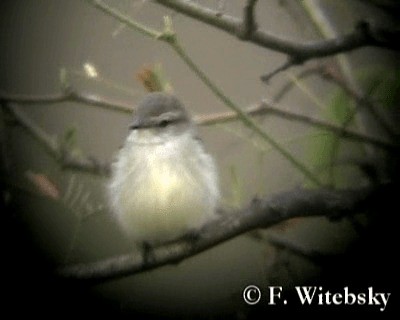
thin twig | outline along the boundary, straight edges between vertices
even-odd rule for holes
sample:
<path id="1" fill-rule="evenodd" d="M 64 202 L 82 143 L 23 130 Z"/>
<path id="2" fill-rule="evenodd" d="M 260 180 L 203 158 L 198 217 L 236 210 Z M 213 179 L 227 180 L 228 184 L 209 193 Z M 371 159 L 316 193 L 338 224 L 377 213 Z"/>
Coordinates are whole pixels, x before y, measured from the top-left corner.
<path id="1" fill-rule="evenodd" d="M 340 127 L 325 121 L 309 117 L 285 110 L 285 108 L 279 107 L 273 102 L 264 101 L 256 106 L 248 107 L 243 111 L 250 116 L 273 115 L 291 121 L 295 121 L 326 130 L 335 133 L 341 137 L 360 142 L 368 143 L 377 147 L 389 150 L 399 149 L 397 145 L 382 141 L 376 138 L 361 134 L 351 130 Z M 20 104 L 43 104 L 60 103 L 73 100 L 72 96 L 78 102 L 127 113 L 132 113 L 134 109 L 126 105 L 120 104 L 116 104 L 117 102 L 108 101 L 103 98 L 97 97 L 88 97 L 76 91 L 73 95 L 69 94 L 37 95 L 8 94 L 0 93 L 0 99 L 10 102 L 14 102 Z M 238 116 L 236 112 L 221 112 L 194 118 L 195 123 L 200 126 L 206 126 L 224 123 L 238 120 Z M 50 138 L 49 135 L 41 129 L 34 134 L 42 141 Z M 304 75 L 308 75 L 322 68 L 318 67 L 314 69 L 305 70 Z M 51 145 L 51 141 L 47 141 L 43 145 Z M 67 165 L 72 168 L 74 163 L 72 162 Z M 287 92 L 286 85 L 285 89 L 280 92 Z M 55 150 L 54 146 L 49 149 Z"/>
<path id="2" fill-rule="evenodd" d="M 52 156 L 56 158 L 60 158 L 60 149 L 56 137 L 49 135 L 30 118 L 17 106 L 8 101 L 2 103 L 3 107 L 12 115 L 19 125 L 25 129 L 40 143 L 44 146 L 47 152 Z"/>
<path id="3" fill-rule="evenodd" d="M 264 131 L 261 127 L 252 120 L 250 116 L 237 105 L 216 86 L 204 73 L 191 59 L 175 40 L 173 43 L 173 47 L 177 53 L 185 62 L 220 100 L 237 114 L 239 120 L 246 126 L 268 143 L 296 168 L 308 179 L 313 183 L 318 186 L 322 185 L 318 178 L 301 162 L 296 158 L 278 142 Z"/>
<path id="4" fill-rule="evenodd" d="M 0 100 L 7 101 L 12 103 L 25 104 L 49 104 L 67 102 L 73 102 L 82 103 L 120 112 L 125 113 L 132 113 L 133 109 L 132 106 L 115 101 L 109 101 L 96 95 L 92 95 L 86 94 L 79 92 L 74 91 L 70 88 L 61 93 L 38 95 L 12 94 L 6 93 L 0 91 Z"/>
<path id="5" fill-rule="evenodd" d="M 153 248 L 147 253 L 152 259 L 145 259 L 141 253 L 123 255 L 92 263 L 84 263 L 60 268 L 56 273 L 60 276 L 71 279 L 101 281 L 118 278 L 154 269 L 169 264 L 175 264 L 187 258 L 198 254 L 217 245 L 251 230 L 259 228 L 266 228 L 291 218 L 298 217 L 324 216 L 333 219 L 337 219 L 375 208 L 380 205 L 381 201 L 388 201 L 393 195 L 394 186 L 386 185 L 377 189 L 365 188 L 350 190 L 311 189 L 313 190 L 299 189 L 289 191 L 264 199 L 254 200 L 246 207 L 240 210 L 223 214 L 219 220 L 210 222 L 198 233 L 195 241 L 181 240 L 174 243 Z"/>
<path id="6" fill-rule="evenodd" d="M 296 42 L 281 38 L 258 29 L 253 32 L 247 40 L 259 46 L 290 55 L 294 57 L 300 57 L 305 61 L 314 58 L 327 56 L 349 51 L 366 46 L 375 46 L 395 50 L 399 50 L 399 43 L 396 39 L 400 37 L 400 31 L 396 29 L 390 30 L 375 28 L 369 26 L 365 29 L 359 28 L 355 28 L 353 32 L 348 34 L 325 40 L 305 42 Z M 225 14 L 220 16 L 219 12 L 203 6 L 192 1 L 178 0 L 153 0 L 157 3 L 224 31 L 230 34 L 241 38 L 241 32 L 242 20 Z"/>
<path id="7" fill-rule="evenodd" d="M 262 102 L 255 106 L 247 108 L 245 112 L 250 116 L 272 115 L 291 121 L 302 123 L 310 126 L 319 128 L 336 134 L 340 137 L 359 142 L 366 143 L 385 150 L 394 151 L 399 151 L 400 147 L 398 145 L 383 141 L 374 137 L 368 136 L 349 129 L 346 129 L 328 122 L 292 112 L 276 106 L 275 104 L 264 99 Z M 203 126 L 212 125 L 219 123 L 224 123 L 234 121 L 238 119 L 237 113 L 232 112 L 227 112 L 223 113 L 219 113 L 195 118 L 196 123 Z"/>
<path id="8" fill-rule="evenodd" d="M 62 168 L 82 171 L 98 175 L 108 175 L 110 171 L 109 164 L 103 164 L 91 157 L 78 157 L 67 149 L 63 148 L 59 141 L 54 137 L 51 136 L 46 132 L 24 113 L 18 106 L 7 101 L 2 100 L 3 107 L 14 117 L 18 124 L 22 126 L 30 135 L 43 145 L 47 152 L 60 164 Z"/>
<path id="9" fill-rule="evenodd" d="M 362 107 L 364 106 L 368 110 L 378 123 L 390 137 L 393 141 L 397 140 L 398 135 L 382 117 L 377 111 L 378 108 L 372 100 L 365 96 L 362 96 L 360 92 L 352 89 L 340 74 L 336 70 L 333 66 L 324 64 L 318 64 L 302 71 L 295 77 L 298 79 L 303 79 L 313 75 L 317 75 L 328 81 L 332 82 L 338 86 L 355 101 L 358 106 Z M 294 81 L 288 81 L 278 92 L 274 97 L 272 102 L 277 103 L 294 87 L 295 83 Z M 346 130 L 345 126 L 342 130 Z"/>
<path id="10" fill-rule="evenodd" d="M 326 39 L 335 38 L 339 35 L 336 26 L 334 25 L 319 1 L 313 0 L 305 0 L 300 2 L 301 5 L 318 32 Z M 348 55 L 344 55 L 342 51 L 336 58 L 341 73 L 348 87 L 352 88 L 356 92 L 358 92 L 360 96 L 364 96 L 363 90 L 354 74 L 352 65 Z M 351 115 L 347 117 L 346 121 L 342 124 L 343 128 L 346 128 L 355 118 L 357 127 L 364 133 L 368 132 L 362 113 L 356 113 L 357 109 L 354 109 Z M 361 24 L 356 27 L 356 31 L 363 33 L 367 38 L 371 31 L 368 24 Z M 338 141 L 336 141 L 336 147 L 332 150 L 336 150 L 332 155 L 332 160 L 334 161 L 338 148 Z M 364 151 L 368 154 L 374 151 L 367 146 L 365 146 Z"/>
<path id="11" fill-rule="evenodd" d="M 309 68 L 307 68 L 299 72 L 296 76 L 297 80 L 304 79 L 315 74 L 319 74 L 324 67 L 322 64 L 318 64 Z M 286 83 L 274 96 L 272 101 L 274 102 L 272 103 L 277 103 L 281 101 L 284 96 L 295 86 L 295 82 L 291 80 Z"/>
<path id="12" fill-rule="evenodd" d="M 94 6 L 108 15 L 118 18 L 119 21 L 140 33 L 141 33 L 146 36 L 148 36 L 152 38 L 156 38 L 156 39 L 162 35 L 162 33 L 158 32 L 153 29 L 149 28 L 144 25 L 132 20 L 127 16 L 110 6 L 106 5 L 103 1 L 99 0 L 88 0 Z"/>
<path id="13" fill-rule="evenodd" d="M 257 0 L 247 0 L 245 7 L 244 5 L 243 14 L 243 21 L 241 27 L 239 31 L 239 37 L 243 40 L 245 40 L 250 39 L 253 33 L 257 28 L 257 23 L 256 23 L 254 11 Z"/>
<path id="14" fill-rule="evenodd" d="M 295 58 L 290 57 L 287 61 L 280 66 L 279 66 L 274 70 L 268 73 L 261 76 L 260 78 L 264 83 L 268 83 L 271 79 L 273 77 L 279 73 L 288 69 L 295 65 L 301 64 L 303 61 L 300 60 Z"/>

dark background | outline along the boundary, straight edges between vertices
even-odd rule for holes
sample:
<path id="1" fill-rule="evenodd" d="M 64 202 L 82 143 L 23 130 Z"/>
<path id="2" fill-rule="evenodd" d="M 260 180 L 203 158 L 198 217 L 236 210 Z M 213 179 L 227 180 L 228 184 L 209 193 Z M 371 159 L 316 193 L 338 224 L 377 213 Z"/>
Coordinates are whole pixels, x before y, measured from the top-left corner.
<path id="1" fill-rule="evenodd" d="M 239 237 L 175 266 L 167 266 L 151 272 L 96 284 L 69 283 L 52 276 L 55 268 L 65 263 L 89 262 L 132 251 L 132 246 L 122 236 L 108 211 L 104 198 L 106 179 L 69 171 L 63 171 L 32 137 L 20 128 L 7 129 L 2 120 L 1 133 L 5 142 L 9 166 L 2 180 L 4 190 L 9 190 L 9 185 L 25 187 L 3 194 L 2 202 L 4 222 L 2 235 L 4 278 L 3 297 L 4 313 L 31 315 L 68 316 L 140 315 L 153 317 L 221 316 L 243 318 L 264 312 L 265 317 L 273 311 L 330 312 L 350 310 L 379 313 L 379 307 L 341 308 L 321 308 L 289 307 L 271 309 L 264 303 L 249 309 L 241 299 L 241 291 L 251 283 L 265 289 L 267 285 L 282 285 L 292 290 L 295 285 L 309 284 L 326 286 L 331 291 L 347 286 L 362 291 L 373 285 L 376 292 L 392 292 L 386 312 L 394 308 L 397 293 L 394 283 L 396 275 L 396 210 L 392 203 L 382 203 L 377 199 L 374 215 L 358 217 L 364 227 L 360 234 L 348 220 L 333 221 L 323 218 L 299 220 L 279 228 L 268 230 L 264 234 L 277 234 L 302 246 L 326 253 L 323 260 L 317 262 L 274 247 L 249 235 Z M 135 76 L 145 66 L 160 63 L 168 79 L 191 113 L 197 116 L 228 110 L 191 72 L 166 44 L 145 37 L 120 25 L 83 1 L 26 0 L 22 1 L 0 1 L 0 91 L 9 93 L 39 95 L 60 92 L 60 68 L 68 69 L 73 87 L 83 92 L 134 105 L 146 92 Z M 227 95 L 240 105 L 246 107 L 276 93 L 289 79 L 286 73 L 279 74 L 267 85 L 258 78 L 286 60 L 285 55 L 257 47 L 147 1 L 107 1 L 144 24 L 161 30 L 163 15 L 172 15 L 175 29 L 181 42 L 193 59 Z M 266 147 L 241 125 L 234 123 L 201 128 L 200 133 L 208 150 L 215 156 L 220 172 L 224 204 L 232 206 L 243 205 L 256 196 L 264 196 L 304 184 L 303 177 L 277 153 Z M 23 110 L 50 134 L 61 136 L 72 128 L 76 135 L 76 145 L 83 152 L 103 161 L 110 161 L 126 135 L 130 116 L 71 102 L 57 104 L 22 105 Z M 291 1 L 258 1 L 257 15 L 260 28 L 283 37 L 299 41 L 319 39 L 318 33 L 301 10 Z M 339 32 L 349 32 L 360 19 L 389 25 L 398 18 L 377 10 L 371 10 L 360 1 L 327 1 L 322 2 L 327 13 Z M 259 120 L 269 133 L 287 146 L 291 152 L 302 159 L 309 159 L 308 127 L 271 117 Z M 398 67 L 397 55 L 390 51 L 364 47 L 347 55 L 355 73 L 370 68 L 394 70 Z M 297 88 L 283 98 L 282 104 L 293 111 L 312 116 L 325 115 L 305 91 Z M 62 197 L 57 201 L 38 195 L 33 184 L 26 177 L 26 171 L 43 173 L 58 186 Z M 310 78 L 303 82 L 312 95 L 327 105 L 335 90 L 332 85 L 317 78 Z M 357 186 L 365 184 L 367 180 L 357 169 L 347 168 L 341 174 L 347 177 L 344 186 Z M 103 79 L 126 89 L 122 90 L 101 81 L 93 81 L 84 76 L 83 66 L 86 62 L 94 65 Z M 227 1 L 225 10 L 228 14 L 240 16 L 243 1 Z M 88 210 L 86 204 L 98 209 L 98 213 L 81 223 L 78 216 Z M 356 147 L 349 143 L 344 149 L 350 156 Z M 215 1 L 199 1 L 204 5 L 216 7 Z M 375 134 L 374 125 L 367 128 Z M 69 187 L 73 195 L 67 196 Z M 294 73 L 303 67 L 295 67 Z"/>

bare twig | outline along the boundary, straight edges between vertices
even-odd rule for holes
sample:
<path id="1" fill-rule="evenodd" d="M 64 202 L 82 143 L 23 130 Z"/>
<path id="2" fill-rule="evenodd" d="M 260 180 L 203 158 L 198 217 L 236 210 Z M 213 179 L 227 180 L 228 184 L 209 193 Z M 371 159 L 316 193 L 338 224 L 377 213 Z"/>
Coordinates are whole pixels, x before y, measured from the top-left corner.
<path id="1" fill-rule="evenodd" d="M 339 73 L 336 68 L 328 64 L 318 64 L 302 71 L 295 77 L 298 79 L 303 79 L 313 75 L 317 75 L 328 81 L 332 82 L 338 86 L 355 101 L 358 106 L 366 108 L 378 123 L 385 131 L 393 141 L 397 141 L 398 134 L 387 123 L 377 111 L 379 108 L 371 99 L 365 96 L 362 96 L 361 92 L 357 91 L 350 87 L 343 77 Z M 294 81 L 288 81 L 274 97 L 273 102 L 278 102 L 294 87 L 295 83 Z"/>
<path id="2" fill-rule="evenodd" d="M 266 114 L 272 115 L 291 121 L 299 122 L 304 124 L 322 129 L 336 134 L 340 137 L 363 143 L 367 143 L 376 147 L 391 151 L 395 151 L 400 149 L 398 145 L 383 141 L 374 137 L 368 136 L 349 129 L 344 128 L 325 121 L 288 111 L 278 107 L 274 103 L 263 100 L 262 102 L 255 106 L 246 109 L 247 114 L 253 116 L 268 115 Z M 198 125 L 209 125 L 237 120 L 237 115 L 233 112 L 225 112 L 201 117 L 195 119 Z"/>
<path id="3" fill-rule="evenodd" d="M 39 142 L 45 147 L 47 152 L 54 157 L 59 158 L 60 156 L 60 152 L 57 140 L 54 136 L 50 136 L 22 111 L 21 109 L 9 102 L 3 102 L 2 104 L 5 109 L 12 115 L 19 125 L 20 125 L 25 129 Z"/>
<path id="4" fill-rule="evenodd" d="M 74 265 L 60 268 L 57 272 L 60 276 L 71 279 L 90 280 L 104 280 L 122 277 L 154 269 L 167 264 L 174 264 L 251 230 L 259 228 L 266 228 L 288 219 L 296 217 L 325 216 L 332 219 L 336 219 L 372 209 L 379 205 L 383 201 L 390 199 L 388 190 L 392 190 L 393 186 L 385 185 L 377 189 L 365 188 L 353 190 L 345 190 L 337 191 L 325 189 L 297 189 L 279 194 L 272 197 L 253 201 L 246 207 L 241 210 L 224 214 L 218 221 L 212 221 L 201 230 L 194 241 L 181 240 L 168 245 L 152 248 L 148 254 L 153 258 L 145 260 L 142 254 L 128 254 L 115 257 L 98 262 Z"/>
<path id="5" fill-rule="evenodd" d="M 250 38 L 253 33 L 257 28 L 257 24 L 255 18 L 254 11 L 257 0 L 247 0 L 243 10 L 243 21 L 239 31 L 238 32 L 239 37 L 243 40 L 246 40 Z"/>
<path id="6" fill-rule="evenodd" d="M 400 37 L 400 30 L 390 30 L 375 28 L 368 25 L 365 29 L 356 27 L 352 33 L 331 39 L 317 41 L 303 42 L 296 42 L 277 37 L 264 31 L 258 29 L 251 33 L 247 40 L 259 46 L 300 58 L 303 62 L 312 58 L 323 57 L 349 51 L 367 46 L 375 46 L 395 50 L 399 50 L 399 43 L 396 39 Z M 230 34 L 241 38 L 242 34 L 241 32 L 242 20 L 225 14 L 221 15 L 216 11 L 198 4 L 192 1 L 178 0 L 153 0 L 164 6 L 203 22 L 213 26 Z"/>
<path id="7" fill-rule="evenodd" d="M 321 70 L 325 67 L 321 64 L 317 64 L 317 65 L 312 66 L 303 70 L 299 72 L 296 76 L 297 79 L 304 79 L 315 74 L 320 74 Z M 291 80 L 290 80 L 277 92 L 273 98 L 272 102 L 276 103 L 280 102 L 285 95 L 296 85 L 295 81 Z"/>
<path id="8" fill-rule="evenodd" d="M 299 122 L 322 129 L 333 132 L 341 137 L 364 143 L 368 143 L 377 147 L 389 150 L 398 150 L 398 146 L 351 130 L 340 127 L 325 121 L 287 111 L 271 102 L 264 101 L 256 106 L 245 109 L 245 113 L 251 116 L 257 116 L 269 114 L 291 121 Z M 95 96 L 88 96 L 82 93 L 69 91 L 65 93 L 42 95 L 34 95 L 12 94 L 0 93 L 0 97 L 3 101 L 14 102 L 20 104 L 43 104 L 60 103 L 68 101 L 73 101 L 125 113 L 132 113 L 134 109 L 127 105 L 120 104 L 117 102 L 105 100 L 104 98 Z M 35 136 L 48 150 L 54 156 L 59 157 L 59 151 L 57 151 L 56 140 L 50 138 L 48 134 L 34 124 L 30 123 L 31 120 L 19 109 L 14 106 L 14 110 L 27 125 Z M 233 121 L 238 119 L 237 113 L 233 112 L 223 112 L 195 118 L 195 122 L 200 126 L 204 126 Z M 87 158 L 84 165 L 82 158 L 77 164 L 76 159 L 71 159 L 68 154 L 64 154 L 63 161 L 63 166 L 72 169 L 90 171 L 94 173 L 99 171 L 95 168 L 96 161 Z M 328 69 L 324 66 L 318 66 L 304 71 L 304 76 L 317 72 L 329 78 Z M 281 95 L 289 89 L 286 85 L 280 94 Z M 349 92 L 353 97 L 357 94 L 351 91 Z M 343 82 L 337 83 L 344 86 Z"/>
<path id="9" fill-rule="evenodd" d="M 326 39 L 337 38 L 339 35 L 337 28 L 332 22 L 332 21 L 328 16 L 326 10 L 323 9 L 321 2 L 314 0 L 304 0 L 299 2 L 315 27 L 322 37 Z M 348 56 L 343 52 L 336 57 L 336 58 L 341 74 L 347 85 L 362 96 L 364 96 L 363 90 L 358 80 L 355 76 L 351 62 Z M 357 109 L 353 109 L 352 112 L 342 124 L 343 128 L 345 128 L 356 119 L 355 123 L 360 130 L 364 133 L 368 132 L 363 113 L 357 113 Z M 367 35 L 370 33 L 370 26 L 366 23 L 361 23 L 357 26 L 356 30 Z M 338 153 L 339 141 L 335 140 L 335 146 L 332 150 L 331 159 L 334 160 Z M 368 154 L 375 152 L 366 145 L 363 150 Z"/>
<path id="10" fill-rule="evenodd" d="M 62 168 L 68 169 L 72 169 L 86 172 L 99 175 L 108 175 L 110 170 L 109 165 L 100 163 L 99 161 L 89 157 L 79 157 L 69 151 L 69 150 L 64 148 L 56 138 L 49 135 L 31 119 L 16 105 L 4 100 L 2 102 L 3 107 L 13 116 L 19 125 L 26 129 L 29 134 L 43 145 L 48 153 L 60 164 Z"/>
<path id="11" fill-rule="evenodd" d="M 96 95 L 92 95 L 86 94 L 79 92 L 73 91 L 70 87 L 63 92 L 54 94 L 35 95 L 15 94 L 4 93 L 0 91 L 0 100 L 7 101 L 12 103 L 14 102 L 20 104 L 47 104 L 67 102 L 75 102 L 82 103 L 116 111 L 124 113 L 132 113 L 133 109 L 132 106 L 115 101 L 109 101 Z"/>
<path id="12" fill-rule="evenodd" d="M 286 62 L 279 66 L 274 70 L 268 73 L 261 76 L 260 78 L 264 83 L 268 83 L 271 79 L 273 77 L 279 73 L 288 69 L 292 67 L 293 66 L 301 64 L 303 61 L 300 59 L 295 58 L 297 57 L 289 57 Z"/>

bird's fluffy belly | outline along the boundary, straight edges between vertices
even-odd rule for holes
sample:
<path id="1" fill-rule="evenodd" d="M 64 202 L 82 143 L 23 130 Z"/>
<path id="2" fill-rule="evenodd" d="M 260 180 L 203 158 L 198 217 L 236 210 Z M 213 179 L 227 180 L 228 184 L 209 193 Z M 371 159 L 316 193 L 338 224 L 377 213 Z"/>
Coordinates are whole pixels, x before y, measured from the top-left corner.
<path id="1" fill-rule="evenodd" d="M 214 170 L 211 158 L 207 155 L 199 159 L 194 159 L 191 152 L 182 155 L 176 150 L 172 150 L 167 146 L 160 146 L 146 151 L 136 148 L 135 152 L 124 158 L 128 161 L 120 161 L 117 165 L 115 174 L 120 182 L 112 184 L 111 189 L 117 199 L 115 205 L 118 219 L 127 234 L 137 241 L 158 242 L 172 240 L 181 236 L 193 229 L 198 229 L 214 215 L 215 199 L 209 198 L 210 188 L 214 187 L 215 181 L 210 181 L 209 177 L 201 173 L 206 169 Z"/>

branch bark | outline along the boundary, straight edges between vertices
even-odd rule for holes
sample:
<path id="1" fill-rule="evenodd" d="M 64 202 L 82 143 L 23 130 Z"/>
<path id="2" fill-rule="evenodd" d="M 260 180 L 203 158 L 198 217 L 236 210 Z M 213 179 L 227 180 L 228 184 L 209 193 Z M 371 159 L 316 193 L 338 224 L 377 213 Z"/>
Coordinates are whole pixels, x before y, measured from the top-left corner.
<path id="1" fill-rule="evenodd" d="M 352 33 L 332 39 L 304 42 L 296 42 L 281 38 L 266 32 L 258 29 L 248 35 L 245 39 L 259 46 L 289 55 L 295 57 L 296 61 L 305 61 L 313 58 L 330 56 L 341 52 L 345 52 L 368 46 L 374 46 L 394 50 L 400 50 L 398 39 L 400 35 L 400 30 L 388 30 L 380 28 L 375 28 L 366 23 L 361 23 L 356 27 Z M 177 0 L 153 0 L 157 3 L 212 26 L 216 28 L 243 39 L 243 22 L 242 20 L 219 12 L 195 3 L 191 1 Z"/>
<path id="2" fill-rule="evenodd" d="M 118 278 L 154 269 L 169 264 L 175 264 L 187 258 L 191 257 L 248 231 L 259 228 L 267 228 L 273 225 L 291 218 L 298 217 L 325 216 L 333 220 L 374 209 L 383 201 L 388 201 L 393 195 L 389 192 L 396 189 L 391 185 L 384 185 L 377 188 L 371 188 L 367 187 L 358 189 L 346 190 L 314 189 L 296 189 L 278 194 L 268 198 L 253 200 L 246 208 L 233 212 L 227 212 L 221 215 L 219 220 L 211 222 L 200 230 L 195 241 L 181 240 L 174 243 L 149 249 L 148 255 L 152 259 L 145 259 L 142 254 L 127 254 L 92 263 L 86 263 L 63 267 L 57 270 L 57 274 L 63 278 L 96 281 Z"/>
<path id="3" fill-rule="evenodd" d="M 239 31 L 239 37 L 243 40 L 248 40 L 257 28 L 257 23 L 256 23 L 254 11 L 257 0 L 247 0 L 245 7 L 244 5 L 243 14 L 243 23 L 242 21 L 241 27 Z"/>

